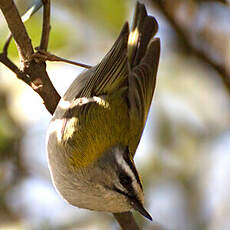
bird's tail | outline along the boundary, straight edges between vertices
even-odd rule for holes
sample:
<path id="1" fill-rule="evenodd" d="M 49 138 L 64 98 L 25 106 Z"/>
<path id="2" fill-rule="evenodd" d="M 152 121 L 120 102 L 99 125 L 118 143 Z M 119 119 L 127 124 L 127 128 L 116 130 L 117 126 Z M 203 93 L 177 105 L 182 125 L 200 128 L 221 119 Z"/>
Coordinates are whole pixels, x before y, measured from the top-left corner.
<path id="1" fill-rule="evenodd" d="M 151 16 L 148 16 L 144 5 L 138 2 L 137 2 L 134 16 L 131 30 L 128 41 L 128 57 L 131 68 L 132 68 L 139 64 L 141 60 L 144 56 L 149 42 L 153 36 L 157 33 L 158 29 L 158 24 L 155 18 Z"/>

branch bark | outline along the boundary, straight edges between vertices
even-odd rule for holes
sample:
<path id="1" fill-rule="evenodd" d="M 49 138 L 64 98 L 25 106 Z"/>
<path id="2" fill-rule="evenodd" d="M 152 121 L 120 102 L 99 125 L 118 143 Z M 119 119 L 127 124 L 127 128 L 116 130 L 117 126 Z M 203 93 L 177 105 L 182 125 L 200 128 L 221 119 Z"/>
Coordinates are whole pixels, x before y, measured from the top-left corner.
<path id="1" fill-rule="evenodd" d="M 89 69 L 93 66 L 82 63 L 66 59 L 55 55 L 41 49 L 38 49 L 38 51 L 32 55 L 35 59 L 43 60 L 44 61 L 59 62 L 63 62 L 74 65 L 88 69 Z"/>
<path id="2" fill-rule="evenodd" d="M 16 74 L 17 78 L 23 81 L 27 84 L 30 85 L 30 81 L 26 74 L 19 69 L 7 56 L 4 52 L 2 53 L 0 53 L 0 62 L 1 62 L 12 71 Z"/>
<path id="3" fill-rule="evenodd" d="M 60 96 L 57 92 L 50 80 L 48 75 L 46 71 L 46 66 L 45 62 L 41 62 L 37 63 L 34 59 L 31 59 L 31 57 L 34 52 L 32 45 L 31 40 L 22 21 L 15 4 L 13 0 L 0 0 L 0 7 L 6 20 L 11 33 L 16 43 L 18 51 L 20 56 L 21 64 L 21 70 L 7 57 L 7 42 L 3 51 L 0 55 L 0 61 L 14 72 L 18 78 L 22 80 L 31 87 L 34 91 L 40 95 L 43 100 L 45 106 L 50 113 L 53 114 L 60 99 Z M 48 27 L 46 25 L 47 19 L 43 18 L 46 22 L 43 23 L 43 30 L 41 42 L 41 46 L 46 49 L 48 45 L 49 31 Z M 46 15 L 49 15 L 50 8 L 49 6 L 50 2 L 48 0 L 44 0 L 45 9 Z"/>
<path id="4" fill-rule="evenodd" d="M 50 24 L 50 0 L 42 0 L 44 6 L 43 9 L 43 24 L 42 35 L 40 44 L 40 48 L 41 50 L 45 50 L 46 51 L 48 47 L 49 36 L 51 27 Z"/>
<path id="5" fill-rule="evenodd" d="M 22 61 L 25 61 L 29 59 L 29 58 L 33 53 L 33 49 L 31 41 L 26 31 L 26 29 L 22 21 L 18 11 L 13 0 L 1 0 L 0 3 L 0 7 L 7 22 L 9 28 L 16 43 L 19 54 Z"/>
<path id="6" fill-rule="evenodd" d="M 140 229 L 135 221 L 135 220 L 131 212 L 124 212 L 122 213 L 113 213 L 114 218 L 116 219 L 120 226 L 122 230 L 140 230 Z"/>

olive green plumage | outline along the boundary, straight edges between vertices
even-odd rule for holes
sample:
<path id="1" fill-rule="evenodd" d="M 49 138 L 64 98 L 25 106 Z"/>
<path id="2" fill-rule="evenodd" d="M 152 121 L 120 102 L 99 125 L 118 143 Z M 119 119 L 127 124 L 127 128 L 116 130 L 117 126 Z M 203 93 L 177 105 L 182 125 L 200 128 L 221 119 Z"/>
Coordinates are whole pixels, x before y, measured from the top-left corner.
<path id="1" fill-rule="evenodd" d="M 70 201 L 69 196 L 75 196 L 74 193 L 66 195 L 67 191 L 61 183 L 61 177 L 65 178 L 65 184 L 73 174 L 78 180 L 76 183 L 83 184 L 87 181 L 86 185 L 91 186 L 86 174 L 90 174 L 96 171 L 97 166 L 97 162 L 103 162 L 105 170 L 101 172 L 107 179 L 106 169 L 111 170 L 111 175 L 113 175 L 113 166 L 111 158 L 117 154 L 110 154 L 117 151 L 126 152 L 121 154 L 127 154 L 134 166 L 121 166 L 129 171 L 133 180 L 135 175 L 137 182 L 129 182 L 133 185 L 132 191 L 138 202 L 142 203 L 142 189 L 134 165 L 133 158 L 141 137 L 143 131 L 154 92 L 160 51 L 160 42 L 158 38 L 150 41 L 157 31 L 159 26 L 153 17 L 147 15 L 144 5 L 137 3 L 136 9 L 131 32 L 129 32 L 128 22 L 125 24 L 118 38 L 111 49 L 99 64 L 84 72 L 74 81 L 61 100 L 51 122 L 48 134 L 48 152 L 50 168 L 54 183 L 61 194 L 71 203 L 77 206 L 96 210 L 115 211 L 120 211 L 129 210 L 132 205 L 127 205 L 127 209 L 120 204 L 121 208 L 117 207 L 106 208 L 100 204 L 92 204 L 100 201 L 93 201 L 89 204 L 83 201 Z M 92 192 L 89 188 L 90 192 L 89 199 L 93 199 L 93 193 L 102 193 L 101 188 Z M 76 186 L 76 194 L 81 194 L 80 188 Z M 115 206 L 121 203 L 120 195 Z M 85 181 L 81 181 L 83 173 L 86 177 Z M 70 185 L 66 184 L 67 188 L 71 187 L 70 191 L 75 190 Z M 124 188 L 124 191 L 129 190 L 129 188 Z"/>

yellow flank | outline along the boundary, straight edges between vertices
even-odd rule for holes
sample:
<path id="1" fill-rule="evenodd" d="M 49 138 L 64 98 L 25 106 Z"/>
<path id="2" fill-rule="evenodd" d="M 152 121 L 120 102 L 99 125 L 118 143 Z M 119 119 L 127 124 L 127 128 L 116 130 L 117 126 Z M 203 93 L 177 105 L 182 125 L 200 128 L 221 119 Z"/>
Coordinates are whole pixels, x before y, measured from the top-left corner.
<path id="1" fill-rule="evenodd" d="M 66 122 L 65 129 L 63 135 L 63 144 L 71 151 L 68 151 L 70 155 L 68 157 L 71 168 L 76 169 L 86 167 L 97 159 L 106 151 L 118 144 L 129 146 L 130 130 L 129 113 L 127 103 L 122 95 L 123 90 L 116 93 L 107 96 L 97 97 L 93 97 L 94 100 L 90 99 L 88 101 L 90 102 L 77 106 L 75 106 L 72 112 L 74 116 Z"/>

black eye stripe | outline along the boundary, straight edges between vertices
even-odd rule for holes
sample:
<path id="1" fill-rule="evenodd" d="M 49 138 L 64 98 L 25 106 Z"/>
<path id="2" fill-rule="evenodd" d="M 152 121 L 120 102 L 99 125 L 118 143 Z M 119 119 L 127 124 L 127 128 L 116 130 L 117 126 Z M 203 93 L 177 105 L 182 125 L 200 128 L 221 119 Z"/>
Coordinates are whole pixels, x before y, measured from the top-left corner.
<path id="1" fill-rule="evenodd" d="M 136 199 L 134 197 L 127 193 L 115 187 L 114 186 L 113 190 L 129 198 Z"/>
<path id="2" fill-rule="evenodd" d="M 112 189 L 117 192 L 126 196 L 128 196 L 126 195 L 128 194 L 123 191 L 115 187 Z"/>
<path id="3" fill-rule="evenodd" d="M 143 190 L 141 182 L 139 178 L 139 176 L 135 167 L 131 161 L 129 155 L 129 151 L 127 146 L 126 151 L 123 156 L 124 158 L 124 159 L 129 166 L 132 172 L 133 172 L 136 179 L 142 190 Z"/>
<path id="4" fill-rule="evenodd" d="M 123 173 L 120 173 L 119 176 L 120 183 L 121 183 L 123 187 L 124 187 L 129 191 L 133 190 L 132 187 L 132 181 L 131 177 Z"/>
<path id="5" fill-rule="evenodd" d="M 127 184 L 132 182 L 131 176 L 130 178 L 129 176 L 122 173 L 120 173 L 119 178 L 121 182 L 122 183 Z"/>

